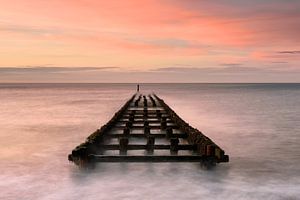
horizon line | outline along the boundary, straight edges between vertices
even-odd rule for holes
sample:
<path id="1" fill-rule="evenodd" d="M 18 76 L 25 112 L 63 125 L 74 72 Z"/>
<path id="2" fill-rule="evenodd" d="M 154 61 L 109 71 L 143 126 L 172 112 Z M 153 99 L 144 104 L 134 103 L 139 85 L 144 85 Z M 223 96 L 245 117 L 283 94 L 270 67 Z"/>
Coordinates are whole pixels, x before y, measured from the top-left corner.
<path id="1" fill-rule="evenodd" d="M 0 84 L 300 84 L 300 82 L 0 82 Z"/>

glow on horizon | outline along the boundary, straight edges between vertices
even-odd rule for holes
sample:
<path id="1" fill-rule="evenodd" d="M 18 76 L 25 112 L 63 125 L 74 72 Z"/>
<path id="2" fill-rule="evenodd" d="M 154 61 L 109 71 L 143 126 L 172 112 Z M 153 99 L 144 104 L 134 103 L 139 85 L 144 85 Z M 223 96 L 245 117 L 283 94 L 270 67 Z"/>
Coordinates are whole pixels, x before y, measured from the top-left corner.
<path id="1" fill-rule="evenodd" d="M 144 80 L 155 83 L 157 75 L 166 82 L 190 82 L 246 81 L 300 82 L 300 55 L 300 1 L 292 0 L 275 0 L 271 2 L 267 0 L 228 0 L 206 1 L 189 0 L 185 1 L 175 0 L 133 0 L 129 1 L 67 0 L 54 0 L 50 1 L 30 0 L 24 1 L 20 0 L 0 1 L 0 82 L 63 81 L 68 81 L 98 82 L 95 73 L 103 80 L 115 82 L 119 80 L 130 82 Z M 83 79 L 80 74 L 84 74 L 89 81 Z M 57 70 L 58 66 L 66 70 Z M 92 70 L 83 70 L 84 66 Z"/>

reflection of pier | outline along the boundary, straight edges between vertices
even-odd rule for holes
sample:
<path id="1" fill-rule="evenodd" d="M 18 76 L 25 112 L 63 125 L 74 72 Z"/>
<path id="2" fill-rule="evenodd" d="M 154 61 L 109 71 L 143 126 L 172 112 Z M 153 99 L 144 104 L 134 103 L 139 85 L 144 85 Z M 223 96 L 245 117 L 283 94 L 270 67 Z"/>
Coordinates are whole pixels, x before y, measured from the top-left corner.
<path id="1" fill-rule="evenodd" d="M 223 150 L 207 137 L 184 121 L 161 99 L 154 94 L 145 96 L 138 93 L 125 103 L 125 104 L 113 117 L 109 122 L 89 136 L 85 142 L 75 148 L 69 156 L 69 160 L 80 166 L 85 166 L 97 162 L 198 162 L 210 166 L 220 162 L 229 162 L 229 155 L 225 155 Z"/>

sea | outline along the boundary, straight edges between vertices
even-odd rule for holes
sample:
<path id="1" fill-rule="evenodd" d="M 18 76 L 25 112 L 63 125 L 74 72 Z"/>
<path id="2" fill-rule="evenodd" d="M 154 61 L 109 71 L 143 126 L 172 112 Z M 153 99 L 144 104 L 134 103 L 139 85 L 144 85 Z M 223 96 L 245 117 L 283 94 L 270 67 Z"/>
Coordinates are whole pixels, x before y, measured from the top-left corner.
<path id="1" fill-rule="evenodd" d="M 230 163 L 221 163 L 211 169 L 205 169 L 198 163 L 100 163 L 93 169 L 88 170 L 80 169 L 68 160 L 68 154 L 88 136 L 107 122 L 114 114 L 136 91 L 136 84 L 82 84 L 78 83 L 66 84 L 9 84 L 0 84 L 0 200 L 65 200 L 82 199 L 86 200 L 117 199 L 140 200 L 213 199 L 248 200 L 252 199 L 275 200 L 290 199 L 288 200 L 300 199 L 300 84 L 175 84 L 140 84 L 140 92 L 145 93 L 154 93 L 163 99 L 182 118 L 192 126 L 198 129 L 224 149 L 230 158 Z"/>

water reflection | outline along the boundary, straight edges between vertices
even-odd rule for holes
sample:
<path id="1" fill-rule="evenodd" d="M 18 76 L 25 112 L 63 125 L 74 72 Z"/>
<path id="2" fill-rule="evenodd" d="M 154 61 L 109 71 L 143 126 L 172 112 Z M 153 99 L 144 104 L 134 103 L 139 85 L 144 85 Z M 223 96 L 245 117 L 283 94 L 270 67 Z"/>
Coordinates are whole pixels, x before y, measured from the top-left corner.
<path id="1" fill-rule="evenodd" d="M 211 170 L 202 169 L 199 163 L 99 163 L 94 170 L 87 171 L 81 170 L 67 161 L 67 155 L 92 132 L 111 118 L 129 96 L 136 85 L 93 85 L 75 85 L 69 86 L 59 85 L 43 87 L 44 86 L 8 87 L 0 86 L 1 111 L 0 122 L 0 172 L 1 199 L 144 199 L 297 199 L 300 195 L 300 137 L 299 133 L 300 125 L 300 87 L 296 85 L 273 86 L 243 85 L 191 84 L 141 85 L 141 90 L 155 91 L 183 118 L 193 126 L 199 129 L 223 147 L 230 156 L 230 163 L 222 164 Z"/>

